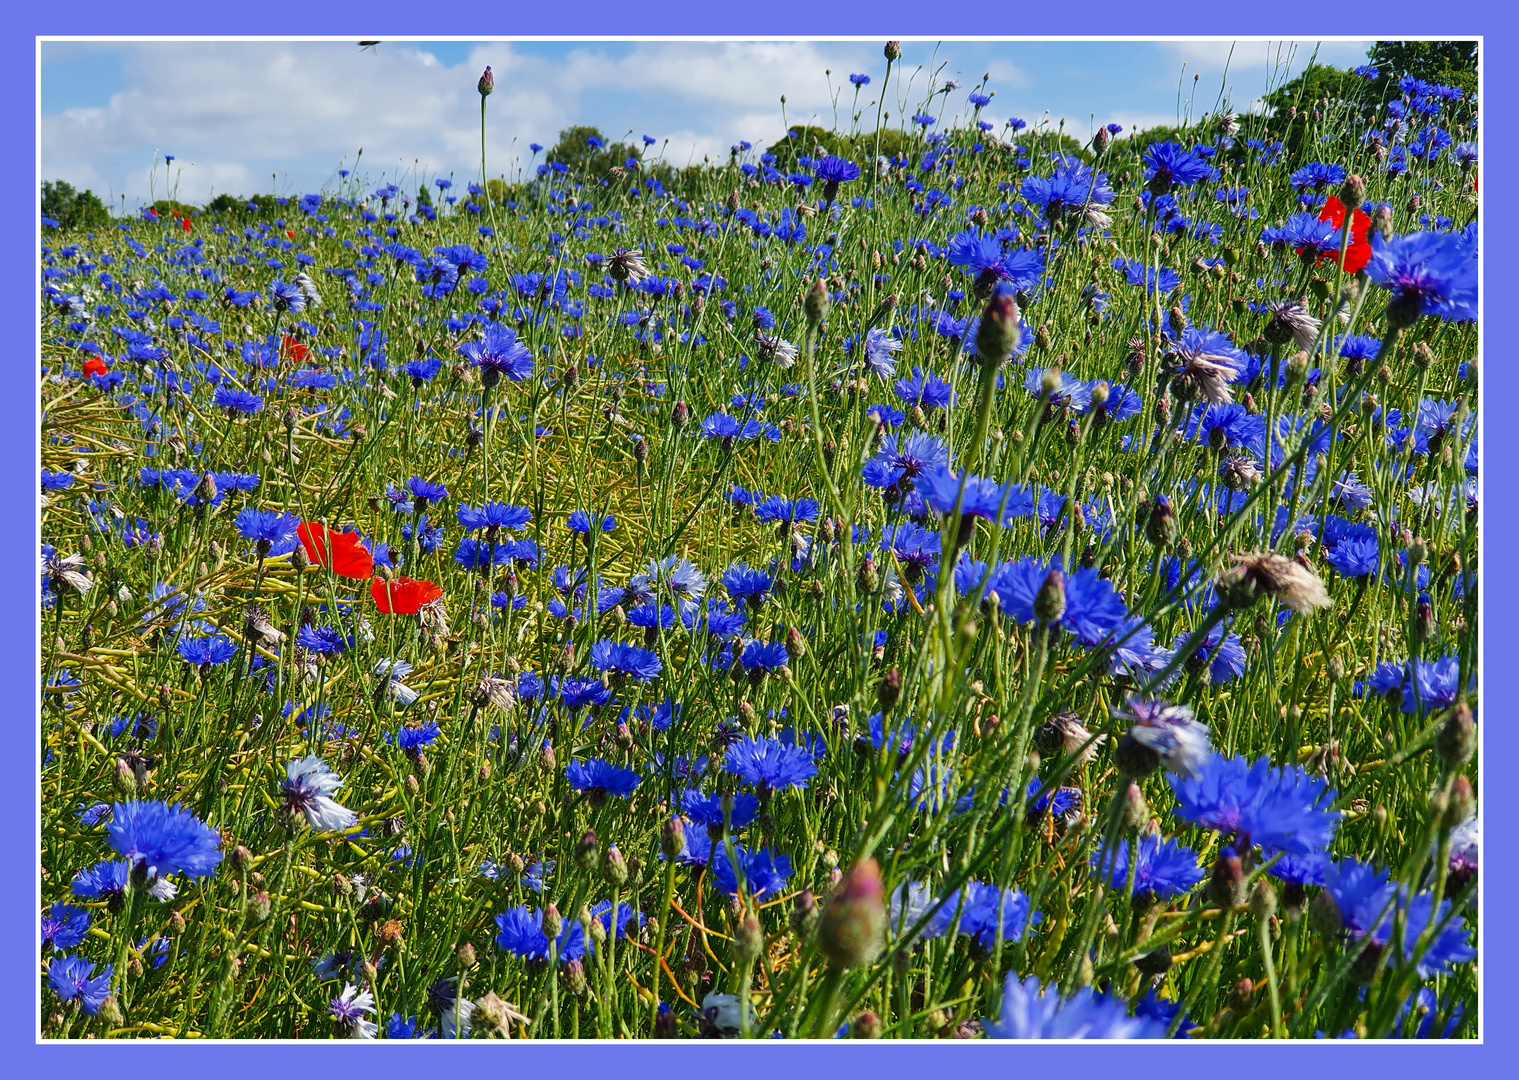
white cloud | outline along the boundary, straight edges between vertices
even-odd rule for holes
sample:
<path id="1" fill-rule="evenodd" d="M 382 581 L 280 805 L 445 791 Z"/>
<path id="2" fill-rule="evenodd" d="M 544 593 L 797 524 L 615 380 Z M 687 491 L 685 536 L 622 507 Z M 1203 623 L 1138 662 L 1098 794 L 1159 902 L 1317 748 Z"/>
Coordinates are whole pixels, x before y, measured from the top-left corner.
<path id="1" fill-rule="evenodd" d="M 363 148 L 363 165 L 371 172 L 478 175 L 479 119 L 476 73 L 492 63 L 496 89 L 488 102 L 487 163 L 493 176 L 529 159 L 526 143 L 552 144 L 559 130 L 579 121 L 599 125 L 608 137 L 620 138 L 629 123 L 669 124 L 667 159 L 682 164 L 693 154 L 723 157 L 736 139 L 770 142 L 784 134 L 780 98 L 784 93 L 789 123 L 834 121 L 824 70 L 832 68 L 835 89 L 871 61 L 866 46 L 752 42 L 641 43 L 622 56 L 590 43 L 554 60 L 504 42 L 479 46 L 464 64 L 448 68 L 426 51 L 400 42 L 366 53 L 347 43 L 204 42 L 119 45 L 123 88 L 103 107 L 43 115 L 43 172 L 135 200 L 150 194 L 149 162 L 154 151 L 176 154 L 182 198 L 200 202 L 214 190 L 267 191 L 278 173 L 280 190 L 313 189 Z M 848 94 L 841 101 L 840 123 L 847 125 Z M 164 190 L 161 167 L 152 191 Z M 69 59 L 79 59 L 79 46 L 69 46 Z"/>

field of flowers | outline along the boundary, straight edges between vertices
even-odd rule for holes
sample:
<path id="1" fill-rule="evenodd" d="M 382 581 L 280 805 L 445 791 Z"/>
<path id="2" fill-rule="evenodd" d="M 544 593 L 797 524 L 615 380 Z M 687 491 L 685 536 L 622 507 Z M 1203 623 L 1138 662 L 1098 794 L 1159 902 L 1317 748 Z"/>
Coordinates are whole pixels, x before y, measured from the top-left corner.
<path id="1" fill-rule="evenodd" d="M 1477 107 L 1458 91 L 1412 79 L 1268 116 L 1215 111 L 1159 140 L 1104 126 L 1085 139 L 992 115 L 989 88 L 931 85 L 908 116 L 874 126 L 905 62 L 892 42 L 878 72 L 852 76 L 858 117 L 848 131 L 798 130 L 771 149 L 738 143 L 727 162 L 675 173 L 594 135 L 582 155 L 535 156 L 516 183 L 344 172 L 329 191 L 202 210 L 171 203 L 87 232 L 45 220 L 41 260 L 41 1020 L 48 1038 L 1469 1038 L 1478 1035 L 1476 712 L 1478 621 Z M 482 147 L 494 75 L 480 78 Z"/>

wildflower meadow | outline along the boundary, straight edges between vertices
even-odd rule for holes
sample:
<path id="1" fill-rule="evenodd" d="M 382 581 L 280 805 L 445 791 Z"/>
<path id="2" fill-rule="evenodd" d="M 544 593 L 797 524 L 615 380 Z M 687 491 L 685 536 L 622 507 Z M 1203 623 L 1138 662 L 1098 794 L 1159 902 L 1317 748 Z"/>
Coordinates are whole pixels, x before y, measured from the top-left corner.
<path id="1" fill-rule="evenodd" d="M 1473 1039 L 1478 1032 L 1478 145 L 1476 92 L 1400 69 L 1392 48 L 1352 71 L 1310 67 L 1255 109 L 1219 101 L 1166 130 L 1032 122 L 999 112 L 994 85 L 908 75 L 924 45 L 892 42 L 839 90 L 840 120 L 677 169 L 643 139 L 575 127 L 509 164 L 484 158 L 497 72 L 479 77 L 480 156 L 441 174 L 345 164 L 320 191 L 177 202 L 172 157 L 154 162 L 162 198 L 128 216 L 82 198 L 45 200 L 40 257 L 40 1016 L 44 1038 L 669 1039 Z"/>

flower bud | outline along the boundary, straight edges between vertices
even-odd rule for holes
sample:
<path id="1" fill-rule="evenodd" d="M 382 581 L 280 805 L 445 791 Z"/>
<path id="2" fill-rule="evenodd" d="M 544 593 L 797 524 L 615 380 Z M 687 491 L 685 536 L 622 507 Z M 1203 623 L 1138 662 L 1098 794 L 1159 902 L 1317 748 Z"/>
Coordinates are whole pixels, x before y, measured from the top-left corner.
<path id="1" fill-rule="evenodd" d="M 899 41 L 891 40 L 885 44 L 884 51 L 884 55 L 888 62 L 893 62 L 901 58 L 902 54 L 901 45 Z"/>
<path id="2" fill-rule="evenodd" d="M 876 1039 L 880 1037 L 882 1026 L 881 1018 L 873 1011 L 867 1010 L 858 1015 L 850 1025 L 849 1033 L 852 1038 L 865 1039 Z"/>
<path id="3" fill-rule="evenodd" d="M 1063 572 L 1057 567 L 1050 570 L 1034 600 L 1034 615 L 1039 624 L 1047 626 L 1056 623 L 1064 614 L 1066 607 L 1065 582 Z"/>
<path id="4" fill-rule="evenodd" d="M 261 923 L 268 918 L 271 910 L 271 899 L 268 891 L 260 891 L 248 899 L 246 913 L 249 920 L 255 923 Z"/>
<path id="5" fill-rule="evenodd" d="M 589 871 L 595 866 L 599 847 L 598 839 L 594 831 L 587 829 L 573 849 L 573 858 L 576 865 L 583 871 Z"/>
<path id="6" fill-rule="evenodd" d="M 104 1023 L 108 1027 L 113 1028 L 120 1027 L 124 1022 L 124 1016 L 115 995 L 108 995 L 98 1008 L 96 1014 Z"/>
<path id="7" fill-rule="evenodd" d="M 1008 358 L 1019 335 L 1019 314 L 1016 301 L 1011 294 L 997 293 L 990 297 L 982 315 L 975 342 L 975 351 L 984 364 L 999 365 Z"/>
<path id="8" fill-rule="evenodd" d="M 547 939 L 551 942 L 557 940 L 562 930 L 563 920 L 556 906 L 551 903 L 543 909 L 541 920 L 541 929 Z"/>
<path id="9" fill-rule="evenodd" d="M 1332 937 L 1338 934 L 1343 924 L 1340 909 L 1333 895 L 1326 889 L 1317 894 L 1309 906 L 1310 925 L 1323 937 Z"/>
<path id="10" fill-rule="evenodd" d="M 584 997 L 587 991 L 587 981 L 584 971 L 583 963 L 578 958 L 570 961 L 565 965 L 564 974 L 570 993 L 577 998 Z"/>
<path id="11" fill-rule="evenodd" d="M 477 955 L 472 943 L 466 941 L 459 945 L 456 951 L 456 958 L 460 969 L 466 971 L 472 969 L 477 964 Z"/>
<path id="12" fill-rule="evenodd" d="M 602 872 L 605 879 L 615 887 L 619 888 L 627 882 L 628 876 L 628 869 L 627 864 L 618 848 L 614 845 L 608 845 L 602 860 Z"/>
<path id="13" fill-rule="evenodd" d="M 891 667 L 884 675 L 878 689 L 878 703 L 882 712 L 887 713 L 896 705 L 901 696 L 902 680 L 900 672 L 896 667 Z"/>
<path id="14" fill-rule="evenodd" d="M 678 817 L 672 817 L 663 824 L 661 835 L 661 850 L 667 860 L 675 860 L 685 849 L 685 834 L 683 821 Z"/>
<path id="15" fill-rule="evenodd" d="M 765 945 L 764 932 L 756 918 L 751 914 L 746 914 L 738 925 L 734 940 L 734 953 L 741 962 L 751 962 L 756 959 L 763 953 Z"/>
<path id="16" fill-rule="evenodd" d="M 488 97 L 494 91 L 494 79 L 491 66 L 487 65 L 477 84 L 477 90 L 482 98 Z"/>
<path id="17" fill-rule="evenodd" d="M 1246 899 L 1243 889 L 1244 874 L 1240 857 L 1228 848 L 1224 848 L 1215 860 L 1208 888 L 1209 900 L 1227 911 L 1242 907 Z"/>
<path id="18" fill-rule="evenodd" d="M 1454 768 L 1470 760 L 1476 749 L 1477 736 L 1470 708 L 1464 701 L 1455 705 L 1437 735 L 1435 745 L 1438 756 L 1447 767 Z"/>
<path id="19" fill-rule="evenodd" d="M 794 898 L 790 922 L 792 930 L 800 936 L 806 936 L 817 926 L 821 912 L 813 892 L 809 889 L 804 889 Z"/>
<path id="20" fill-rule="evenodd" d="M 816 278 L 808 291 L 804 300 L 804 311 L 810 326 L 815 327 L 826 318 L 829 306 L 829 295 L 826 284 L 822 278 Z"/>
<path id="21" fill-rule="evenodd" d="M 1112 137 L 1111 132 L 1104 126 L 1098 129 L 1093 138 L 1093 149 L 1095 154 L 1099 157 L 1105 153 L 1111 142 Z"/>
<path id="22" fill-rule="evenodd" d="M 820 950 L 835 969 L 846 970 L 871 960 L 878 950 L 885 924 L 886 916 L 882 900 L 882 884 L 878 864 L 871 858 L 852 868 L 842 879 L 832 895 L 819 923 L 818 940 Z"/>
<path id="23" fill-rule="evenodd" d="M 680 400 L 675 403 L 672 411 L 671 422 L 673 428 L 677 431 L 682 430 L 690 420 L 690 408 L 684 400 Z"/>
<path id="24" fill-rule="evenodd" d="M 1274 916 L 1277 904 L 1277 899 L 1275 891 L 1263 876 L 1258 879 L 1250 897 L 1249 908 L 1251 915 L 1258 920 L 1265 921 Z"/>

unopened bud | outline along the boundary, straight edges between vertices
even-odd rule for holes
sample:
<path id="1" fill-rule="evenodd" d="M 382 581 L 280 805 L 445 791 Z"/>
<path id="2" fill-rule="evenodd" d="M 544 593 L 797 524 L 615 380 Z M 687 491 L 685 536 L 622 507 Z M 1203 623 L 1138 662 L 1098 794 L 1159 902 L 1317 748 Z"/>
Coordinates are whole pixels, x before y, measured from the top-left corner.
<path id="1" fill-rule="evenodd" d="M 1449 767 L 1454 768 L 1470 760 L 1476 749 L 1477 735 L 1470 707 L 1464 701 L 1456 703 L 1436 737 L 1435 746 L 1441 761 Z"/>
<path id="2" fill-rule="evenodd" d="M 609 845 L 604 853 L 602 863 L 602 872 L 605 879 L 615 887 L 619 888 L 627 882 L 628 876 L 628 867 L 619 849 L 614 845 Z"/>
<path id="3" fill-rule="evenodd" d="M 598 839 L 594 831 L 588 829 L 576 844 L 573 851 L 573 860 L 582 871 L 589 871 L 595 866 L 599 847 Z"/>
<path id="4" fill-rule="evenodd" d="M 842 879 L 832 895 L 819 923 L 818 944 L 821 952 L 837 970 L 846 970 L 871 960 L 878 950 L 886 921 L 879 865 L 871 858 L 853 867 Z"/>

